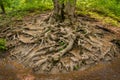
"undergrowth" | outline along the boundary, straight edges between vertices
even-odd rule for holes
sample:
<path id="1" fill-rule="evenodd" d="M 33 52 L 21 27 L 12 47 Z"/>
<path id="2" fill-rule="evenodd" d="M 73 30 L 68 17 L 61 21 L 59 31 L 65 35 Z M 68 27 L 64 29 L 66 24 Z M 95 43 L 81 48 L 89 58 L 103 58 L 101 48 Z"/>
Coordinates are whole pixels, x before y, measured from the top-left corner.
<path id="1" fill-rule="evenodd" d="M 119 15 L 120 11 L 120 2 L 117 0 L 79 0 L 77 4 L 78 8 L 83 11 L 92 12 L 90 11 L 95 12 L 99 14 L 103 14 L 102 15 L 110 17 L 115 19 L 119 21 L 120 21 L 120 13 Z"/>
<path id="2" fill-rule="evenodd" d="M 6 40 L 1 38 L 0 39 L 0 52 L 7 50 L 6 49 L 6 45 L 5 47 Z"/>

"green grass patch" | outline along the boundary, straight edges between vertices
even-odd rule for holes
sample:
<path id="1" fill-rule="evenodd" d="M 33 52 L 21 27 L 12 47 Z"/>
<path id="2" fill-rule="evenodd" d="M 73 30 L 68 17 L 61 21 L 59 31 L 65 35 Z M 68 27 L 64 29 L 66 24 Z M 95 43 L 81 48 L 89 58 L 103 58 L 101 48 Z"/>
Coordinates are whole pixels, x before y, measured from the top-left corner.
<path id="1" fill-rule="evenodd" d="M 103 14 L 102 15 L 110 17 L 116 19 L 120 21 L 120 2 L 117 0 L 80 0 L 77 2 L 77 6 L 80 10 L 85 11 L 92 12 L 90 11 L 95 12 L 99 14 Z"/>
<path id="2" fill-rule="evenodd" d="M 77 14 L 80 15 L 86 16 L 86 15 L 90 17 L 91 18 L 93 18 L 100 21 L 105 24 L 110 24 L 108 25 L 120 27 L 120 24 L 118 20 L 110 17 L 111 16 L 107 16 L 97 13 L 98 12 L 94 12 L 90 11 L 92 12 L 88 11 L 90 12 L 84 11 L 79 11 L 78 9 Z"/>

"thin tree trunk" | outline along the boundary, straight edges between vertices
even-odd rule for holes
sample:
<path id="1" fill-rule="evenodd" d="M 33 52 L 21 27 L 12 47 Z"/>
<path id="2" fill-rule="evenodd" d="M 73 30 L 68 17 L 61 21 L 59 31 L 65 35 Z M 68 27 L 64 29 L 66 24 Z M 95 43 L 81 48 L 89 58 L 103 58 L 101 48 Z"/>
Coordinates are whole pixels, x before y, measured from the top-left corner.
<path id="1" fill-rule="evenodd" d="M 5 15 L 5 10 L 2 0 L 0 0 L 0 6 L 2 10 L 2 11 Z"/>

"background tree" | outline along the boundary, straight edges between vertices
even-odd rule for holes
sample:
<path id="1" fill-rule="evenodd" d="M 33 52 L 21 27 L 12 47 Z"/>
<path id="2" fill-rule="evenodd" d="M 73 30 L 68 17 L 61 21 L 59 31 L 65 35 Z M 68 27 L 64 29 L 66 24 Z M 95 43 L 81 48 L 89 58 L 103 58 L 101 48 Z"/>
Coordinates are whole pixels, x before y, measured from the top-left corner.
<path id="1" fill-rule="evenodd" d="M 3 2 L 3 0 L 0 0 L 0 6 L 2 10 L 2 13 L 5 13 L 5 8 Z"/>

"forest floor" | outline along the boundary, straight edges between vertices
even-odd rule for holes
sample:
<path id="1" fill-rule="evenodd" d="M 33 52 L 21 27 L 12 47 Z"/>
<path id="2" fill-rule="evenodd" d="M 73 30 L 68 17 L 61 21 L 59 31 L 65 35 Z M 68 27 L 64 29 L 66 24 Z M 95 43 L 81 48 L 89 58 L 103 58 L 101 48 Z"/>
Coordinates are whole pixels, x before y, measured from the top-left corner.
<path id="1" fill-rule="evenodd" d="M 119 57 L 120 49 L 120 29 L 119 27 L 115 27 L 108 24 L 105 24 L 98 20 L 94 18 L 92 18 L 88 16 L 83 16 L 81 15 L 77 16 L 77 22 L 73 24 L 68 23 L 67 21 L 64 23 L 58 23 L 52 24 L 46 23 L 44 20 L 50 15 L 45 13 L 39 14 L 30 13 L 30 14 L 19 20 L 15 20 L 13 17 L 10 22 L 6 23 L 6 19 L 2 21 L 0 32 L 0 36 L 1 38 L 5 38 L 7 41 L 6 45 L 8 49 L 8 51 L 4 54 L 6 55 L 1 54 L 6 57 L 5 58 L 1 58 L 0 64 L 0 68 L 2 72 L 0 72 L 0 80 L 9 80 L 18 80 L 35 80 L 33 79 L 40 80 L 87 80 L 89 77 L 89 80 L 118 80 L 120 79 L 119 75 L 120 75 L 118 68 L 120 66 L 119 61 L 118 63 L 116 59 L 114 63 L 114 59 L 115 57 Z M 112 67 L 112 63 L 116 65 Z M 53 74 L 48 74 L 48 73 L 52 73 Z M 112 77 L 107 77 L 107 76 L 111 76 Z M 31 70 L 32 67 L 32 72 Z M 12 72 L 13 74 L 10 73 Z M 68 72 L 70 73 L 65 73 Z"/>

